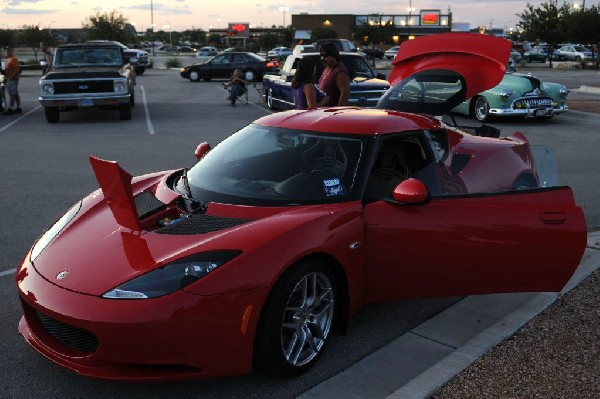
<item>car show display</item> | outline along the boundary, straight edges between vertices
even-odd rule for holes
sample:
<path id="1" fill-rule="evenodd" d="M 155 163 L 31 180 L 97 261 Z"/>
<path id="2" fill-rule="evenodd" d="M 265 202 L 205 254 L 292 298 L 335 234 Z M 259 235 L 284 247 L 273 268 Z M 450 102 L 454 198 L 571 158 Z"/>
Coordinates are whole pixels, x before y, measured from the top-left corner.
<path id="1" fill-rule="evenodd" d="M 419 38 L 403 44 L 393 62 L 393 70 L 388 79 L 391 86 L 373 108 L 350 106 L 273 113 L 250 123 L 212 148 L 206 141 L 197 145 L 195 165 L 132 177 L 116 162 L 89 156 L 99 188 L 77 202 L 35 241 L 16 271 L 16 283 L 23 314 L 18 329 L 28 344 L 47 359 L 84 376 L 114 380 L 152 381 L 215 377 L 248 373 L 255 367 L 290 377 L 308 371 L 324 354 L 332 334 L 345 332 L 349 322 L 364 305 L 409 299 L 507 292 L 560 291 L 575 271 L 587 243 L 586 221 L 570 187 L 554 185 L 544 161 L 522 132 L 500 137 L 499 131 L 483 126 L 470 133 L 439 118 L 466 100 L 499 84 L 505 74 L 511 43 L 503 39 L 470 33 L 449 33 Z"/>

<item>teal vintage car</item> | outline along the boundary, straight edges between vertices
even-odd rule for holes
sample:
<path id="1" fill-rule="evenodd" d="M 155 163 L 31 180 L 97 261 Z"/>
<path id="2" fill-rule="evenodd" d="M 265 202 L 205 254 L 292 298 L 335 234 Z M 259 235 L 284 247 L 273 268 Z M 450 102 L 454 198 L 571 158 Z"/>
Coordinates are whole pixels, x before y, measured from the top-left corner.
<path id="1" fill-rule="evenodd" d="M 506 73 L 503 79 L 497 86 L 476 95 L 455 107 L 452 112 L 463 114 L 473 117 L 480 121 L 487 121 L 492 117 L 519 117 L 543 119 L 550 119 L 556 114 L 566 112 L 568 108 L 565 102 L 570 90 L 560 83 L 543 82 L 538 78 L 532 75 L 516 73 Z"/>

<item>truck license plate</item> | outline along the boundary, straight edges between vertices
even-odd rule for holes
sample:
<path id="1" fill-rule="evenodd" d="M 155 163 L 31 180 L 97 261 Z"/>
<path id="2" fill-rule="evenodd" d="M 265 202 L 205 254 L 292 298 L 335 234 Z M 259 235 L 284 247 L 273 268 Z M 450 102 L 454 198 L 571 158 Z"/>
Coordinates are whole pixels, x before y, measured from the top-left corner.
<path id="1" fill-rule="evenodd" d="M 93 101 L 90 99 L 83 99 L 78 101 L 78 106 L 81 107 L 90 107 L 93 105 Z"/>

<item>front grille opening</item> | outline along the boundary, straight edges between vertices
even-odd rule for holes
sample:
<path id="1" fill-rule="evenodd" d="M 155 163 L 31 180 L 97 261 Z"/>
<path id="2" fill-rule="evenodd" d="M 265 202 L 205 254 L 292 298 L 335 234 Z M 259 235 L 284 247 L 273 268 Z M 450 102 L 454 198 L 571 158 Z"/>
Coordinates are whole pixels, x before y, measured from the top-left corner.
<path id="1" fill-rule="evenodd" d="M 46 332 L 63 345 L 71 349 L 87 353 L 92 353 L 96 351 L 99 345 L 97 337 L 92 333 L 86 330 L 63 323 L 48 316 L 36 310 L 35 312 Z"/>

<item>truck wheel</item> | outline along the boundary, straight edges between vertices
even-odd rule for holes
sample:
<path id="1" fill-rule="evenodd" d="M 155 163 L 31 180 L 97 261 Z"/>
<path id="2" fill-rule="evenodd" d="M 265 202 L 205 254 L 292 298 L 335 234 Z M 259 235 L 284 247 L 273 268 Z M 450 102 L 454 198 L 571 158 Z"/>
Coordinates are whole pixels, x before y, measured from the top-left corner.
<path id="1" fill-rule="evenodd" d="M 266 102 L 269 108 L 271 109 L 275 109 L 273 101 L 273 95 L 272 90 L 271 88 L 267 88 L 265 96 L 266 96 Z"/>
<path id="2" fill-rule="evenodd" d="M 198 82 L 200 80 L 200 76 L 199 72 L 195 71 L 191 71 L 189 75 L 189 80 L 193 82 Z"/>
<path id="3" fill-rule="evenodd" d="M 60 118 L 59 109 L 56 107 L 45 107 L 44 109 L 45 115 L 45 117 L 48 123 L 58 123 Z"/>
<path id="4" fill-rule="evenodd" d="M 121 120 L 130 120 L 132 115 L 131 108 L 131 104 L 127 103 L 129 104 L 124 104 L 119 107 L 119 115 Z"/>

